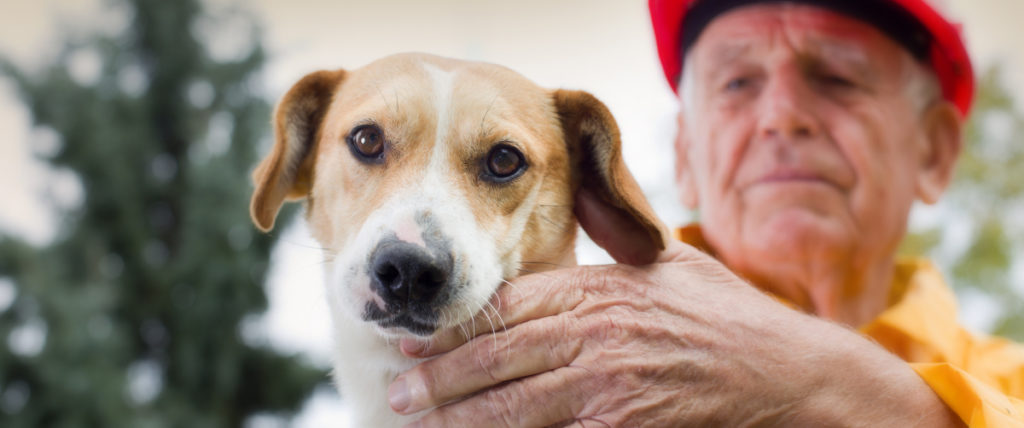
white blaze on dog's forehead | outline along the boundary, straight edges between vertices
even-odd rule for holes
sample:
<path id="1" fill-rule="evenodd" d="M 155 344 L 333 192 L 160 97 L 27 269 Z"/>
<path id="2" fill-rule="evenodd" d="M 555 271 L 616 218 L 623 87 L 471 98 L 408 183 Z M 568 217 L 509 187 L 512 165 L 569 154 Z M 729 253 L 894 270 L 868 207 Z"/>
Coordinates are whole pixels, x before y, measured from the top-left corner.
<path id="1" fill-rule="evenodd" d="M 453 194 L 458 191 L 458 186 L 454 185 L 448 158 L 449 149 L 452 145 L 450 131 L 454 125 L 452 121 L 458 119 L 452 117 L 453 103 L 453 95 L 455 87 L 456 72 L 444 70 L 435 65 L 428 63 L 422 65 L 430 77 L 433 85 L 433 92 L 434 108 L 436 112 L 435 139 L 429 160 L 420 183 L 420 196 L 425 197 L 433 202 L 423 208 L 450 206 L 450 204 L 466 204 L 466 199 L 463 195 Z"/>
<path id="2" fill-rule="evenodd" d="M 431 163 L 442 161 L 438 156 L 443 156 L 444 148 L 447 142 L 449 131 L 451 127 L 452 96 L 454 90 L 455 72 L 442 70 L 436 66 L 431 64 L 424 64 L 425 69 L 432 80 L 434 93 L 434 104 L 437 114 L 435 138 L 435 142 L 431 159 Z"/>

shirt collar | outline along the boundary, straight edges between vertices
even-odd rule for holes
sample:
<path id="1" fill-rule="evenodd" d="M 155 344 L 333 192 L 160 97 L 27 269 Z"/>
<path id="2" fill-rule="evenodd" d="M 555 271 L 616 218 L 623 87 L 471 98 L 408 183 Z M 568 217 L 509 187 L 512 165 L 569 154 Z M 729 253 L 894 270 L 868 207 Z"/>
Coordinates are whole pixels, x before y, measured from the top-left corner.
<path id="1" fill-rule="evenodd" d="M 927 259 L 913 258 L 905 258 L 896 260 L 887 309 L 874 320 L 861 328 L 866 329 L 879 320 L 894 317 L 902 318 L 919 316 L 937 309 L 953 314 L 952 319 L 955 323 L 956 304 L 952 293 L 946 286 L 938 270 Z M 714 257 L 716 256 L 715 251 L 706 240 L 698 223 L 692 223 L 673 230 L 675 239 L 692 246 Z M 796 306 L 780 297 L 772 295 L 790 307 Z"/>

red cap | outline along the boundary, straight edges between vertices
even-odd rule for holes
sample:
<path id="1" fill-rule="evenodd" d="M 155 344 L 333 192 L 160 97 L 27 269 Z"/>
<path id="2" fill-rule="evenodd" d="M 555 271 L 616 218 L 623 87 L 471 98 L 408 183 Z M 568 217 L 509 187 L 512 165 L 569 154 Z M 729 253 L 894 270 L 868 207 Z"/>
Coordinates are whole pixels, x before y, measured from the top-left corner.
<path id="1" fill-rule="evenodd" d="M 946 19 L 924 0 L 889 0 L 907 11 L 923 25 L 932 36 L 933 42 L 927 60 L 938 77 L 945 98 L 954 104 L 965 117 L 969 111 L 974 97 L 975 81 L 971 63 L 961 36 L 959 27 Z M 649 0 L 649 6 L 659 57 L 666 77 L 674 92 L 678 92 L 678 84 L 682 66 L 682 25 L 687 13 L 698 0 Z"/>

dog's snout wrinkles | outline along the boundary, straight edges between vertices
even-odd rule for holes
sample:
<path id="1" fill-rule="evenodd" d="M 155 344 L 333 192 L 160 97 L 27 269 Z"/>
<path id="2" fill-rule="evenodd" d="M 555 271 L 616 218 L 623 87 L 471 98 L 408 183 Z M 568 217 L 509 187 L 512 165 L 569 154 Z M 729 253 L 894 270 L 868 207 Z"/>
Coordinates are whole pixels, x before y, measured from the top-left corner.
<path id="1" fill-rule="evenodd" d="M 450 259 L 434 256 L 425 247 L 403 242 L 397 242 L 380 248 L 372 257 L 372 276 L 378 288 L 377 292 L 389 303 L 405 303 L 410 302 L 427 303 L 434 299 L 449 278 L 452 268 Z"/>

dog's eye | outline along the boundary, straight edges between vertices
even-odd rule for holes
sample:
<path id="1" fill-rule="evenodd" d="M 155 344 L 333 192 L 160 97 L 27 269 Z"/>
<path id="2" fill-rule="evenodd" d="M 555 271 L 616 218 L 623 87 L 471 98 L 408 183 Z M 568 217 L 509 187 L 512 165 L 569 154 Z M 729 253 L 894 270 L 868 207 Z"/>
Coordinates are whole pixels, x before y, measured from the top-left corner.
<path id="1" fill-rule="evenodd" d="M 351 148 L 359 155 L 366 158 L 377 158 L 382 154 L 384 147 L 384 139 L 382 130 L 377 125 L 365 125 L 357 127 L 349 136 L 348 140 Z"/>
<path id="2" fill-rule="evenodd" d="M 518 176 L 526 168 L 526 163 L 523 154 L 515 148 L 508 145 L 502 144 L 496 146 L 488 153 L 486 163 L 488 175 L 493 179 L 500 182 L 508 181 Z"/>

